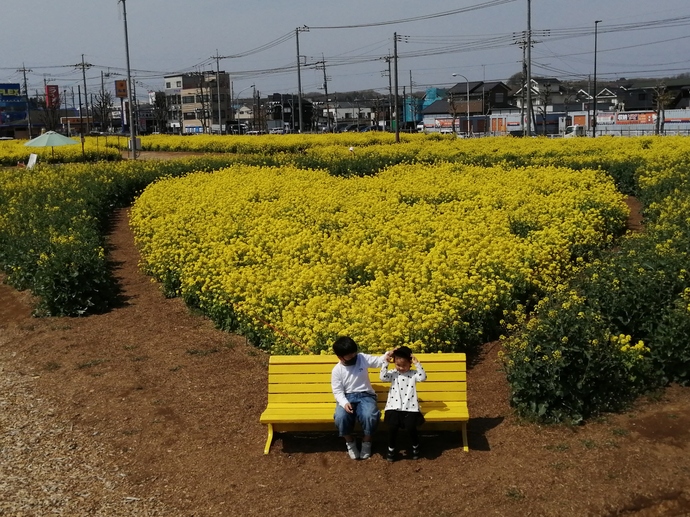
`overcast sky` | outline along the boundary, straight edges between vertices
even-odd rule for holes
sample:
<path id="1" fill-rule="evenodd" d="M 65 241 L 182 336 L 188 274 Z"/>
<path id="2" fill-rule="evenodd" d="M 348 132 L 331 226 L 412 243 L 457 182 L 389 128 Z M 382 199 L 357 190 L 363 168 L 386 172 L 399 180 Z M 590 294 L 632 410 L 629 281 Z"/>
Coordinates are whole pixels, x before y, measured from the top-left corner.
<path id="1" fill-rule="evenodd" d="M 220 56 L 220 69 L 231 74 L 236 95 L 254 84 L 262 94 L 297 92 L 295 28 L 307 26 L 310 30 L 299 33 L 300 53 L 303 57 L 302 90 L 310 93 L 323 87 L 323 69 L 315 69 L 314 62 L 325 61 L 329 93 L 371 88 L 386 94 L 388 87 L 386 56 L 393 53 L 395 32 L 399 33 L 399 84 L 410 88 L 410 70 L 415 91 L 430 86 L 449 86 L 463 80 L 505 80 L 521 69 L 522 51 L 518 43 L 527 27 L 527 0 L 281 0 L 230 1 L 226 0 L 126 0 L 131 65 L 140 98 L 148 90 L 164 89 L 163 76 L 181 71 L 216 70 L 215 54 Z M 593 73 L 595 20 L 602 20 L 598 25 L 597 79 L 672 76 L 690 71 L 690 0 L 532 0 L 532 75 L 584 80 Z M 105 86 L 113 90 L 113 81 L 126 75 L 126 57 L 122 3 L 115 0 L 12 0 L 3 4 L 3 51 L 0 55 L 0 82 L 24 82 L 20 68 L 26 68 L 30 91 L 42 88 L 44 80 L 65 90 L 82 83 L 81 69 L 74 66 L 83 59 L 92 66 L 86 72 L 89 92 L 101 87 L 101 72 L 110 73 Z"/>

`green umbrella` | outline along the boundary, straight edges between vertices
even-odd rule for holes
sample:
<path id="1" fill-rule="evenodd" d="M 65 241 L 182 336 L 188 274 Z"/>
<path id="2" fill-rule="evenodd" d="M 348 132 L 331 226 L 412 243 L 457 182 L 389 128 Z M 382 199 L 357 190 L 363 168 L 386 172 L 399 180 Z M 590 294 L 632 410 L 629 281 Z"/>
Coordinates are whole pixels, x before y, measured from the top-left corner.
<path id="1" fill-rule="evenodd" d="M 54 146 L 76 145 L 78 142 L 53 131 L 49 131 L 35 138 L 24 144 L 25 146 L 34 147 L 51 147 L 53 156 L 54 156 Z"/>

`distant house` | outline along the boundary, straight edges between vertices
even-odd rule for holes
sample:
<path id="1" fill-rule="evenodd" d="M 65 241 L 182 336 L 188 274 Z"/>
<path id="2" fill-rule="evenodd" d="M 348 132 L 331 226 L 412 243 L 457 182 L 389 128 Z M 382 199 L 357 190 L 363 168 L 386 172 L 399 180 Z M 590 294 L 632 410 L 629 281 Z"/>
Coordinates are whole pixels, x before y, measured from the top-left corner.
<path id="1" fill-rule="evenodd" d="M 557 78 L 532 78 L 531 95 L 532 106 L 536 110 L 543 112 L 550 112 L 554 110 L 554 105 L 565 105 L 568 96 L 565 89 Z M 514 102 L 517 107 L 522 108 L 526 103 L 526 95 L 527 91 L 525 87 L 521 87 L 514 94 Z"/>
<path id="2" fill-rule="evenodd" d="M 455 130 L 461 132 L 482 133 L 488 130 L 488 116 L 494 110 L 510 107 L 510 88 L 502 82 L 494 82 L 486 83 L 478 80 L 477 82 L 461 82 L 449 89 L 444 97 L 437 99 L 422 110 L 423 122 L 425 131 L 452 132 L 455 122 Z"/>
<path id="3" fill-rule="evenodd" d="M 625 111 L 646 110 L 656 110 L 658 106 L 658 98 L 661 94 L 665 109 L 680 109 L 690 107 L 690 79 L 685 77 L 680 79 L 673 79 L 649 81 L 641 81 L 631 82 L 620 86 L 617 91 L 618 108 Z"/>

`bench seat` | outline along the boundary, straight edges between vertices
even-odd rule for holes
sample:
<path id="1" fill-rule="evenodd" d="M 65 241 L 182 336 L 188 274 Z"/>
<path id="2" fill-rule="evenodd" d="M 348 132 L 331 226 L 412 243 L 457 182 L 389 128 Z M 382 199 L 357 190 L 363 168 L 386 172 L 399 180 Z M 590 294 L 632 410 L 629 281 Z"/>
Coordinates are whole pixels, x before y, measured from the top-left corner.
<path id="1" fill-rule="evenodd" d="M 331 390 L 331 370 L 338 360 L 336 356 L 321 355 L 317 356 L 272 356 L 269 361 L 268 390 L 268 404 L 259 421 L 268 426 L 268 436 L 264 452 L 269 454 L 274 432 L 317 431 L 328 431 L 335 430 L 334 420 L 335 400 Z M 426 421 L 421 430 L 436 429 L 461 430 L 464 450 L 469 451 L 466 424 L 469 419 L 466 391 L 466 365 L 465 354 L 450 353 L 446 354 L 416 354 L 427 372 L 427 380 L 416 385 L 422 413 Z M 378 407 L 383 413 L 390 384 L 381 382 L 378 369 L 369 369 L 369 376 L 377 396 Z"/>

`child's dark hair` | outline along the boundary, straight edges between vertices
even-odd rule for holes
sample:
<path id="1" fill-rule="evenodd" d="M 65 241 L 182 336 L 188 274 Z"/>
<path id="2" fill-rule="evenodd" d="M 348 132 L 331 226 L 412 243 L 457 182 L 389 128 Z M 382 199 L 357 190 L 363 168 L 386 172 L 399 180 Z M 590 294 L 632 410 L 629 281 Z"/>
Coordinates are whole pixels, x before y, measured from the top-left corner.
<path id="1" fill-rule="evenodd" d="M 341 357 L 354 353 L 358 351 L 358 345 L 351 337 L 347 336 L 339 336 L 335 341 L 333 345 L 333 350 L 336 356 Z"/>
<path id="2" fill-rule="evenodd" d="M 393 350 L 392 354 L 393 358 L 402 358 L 407 360 L 410 361 L 412 360 L 412 352 L 410 348 L 406 346 L 401 346 Z"/>

